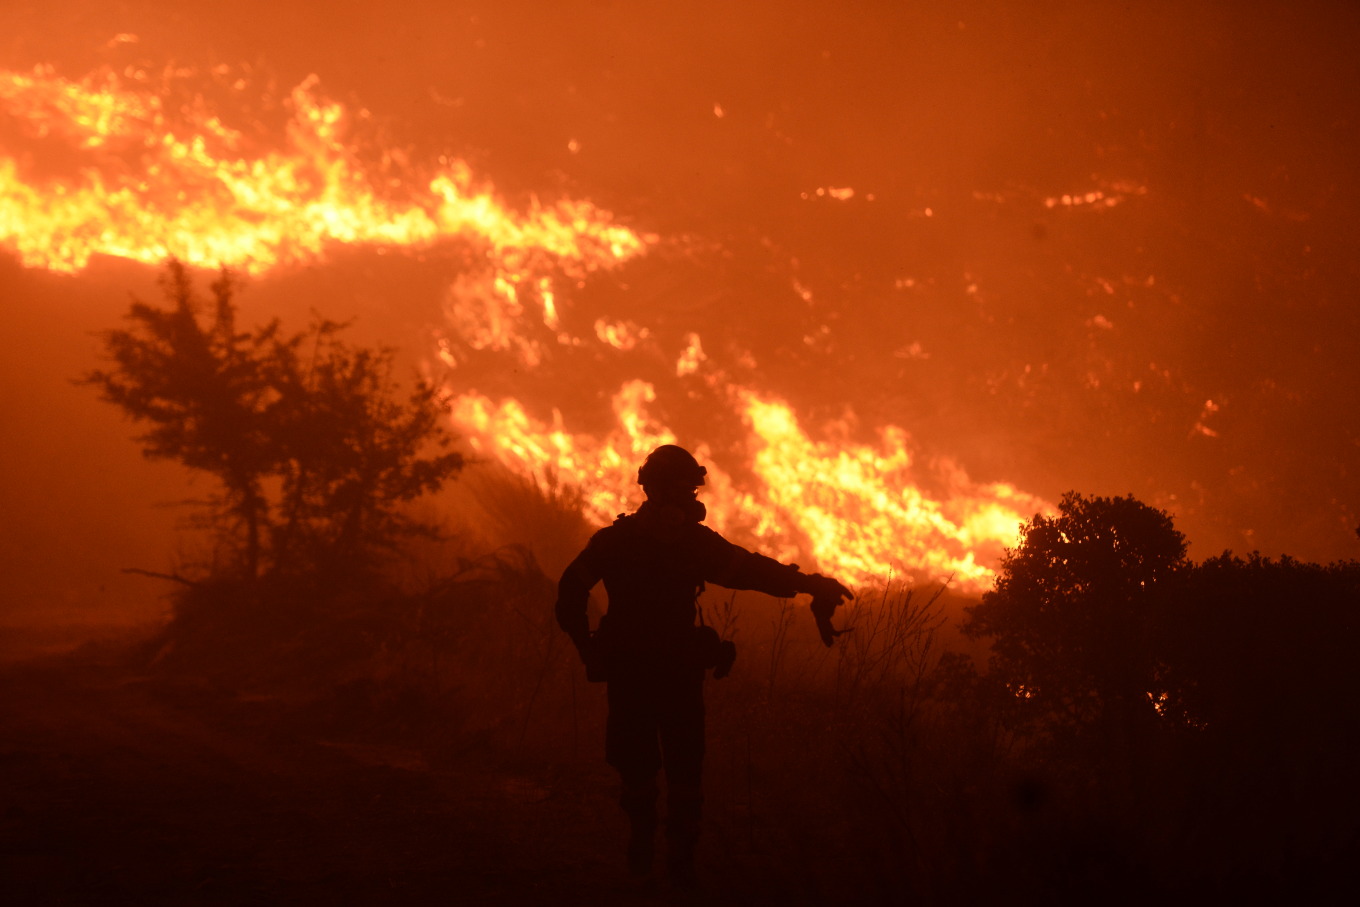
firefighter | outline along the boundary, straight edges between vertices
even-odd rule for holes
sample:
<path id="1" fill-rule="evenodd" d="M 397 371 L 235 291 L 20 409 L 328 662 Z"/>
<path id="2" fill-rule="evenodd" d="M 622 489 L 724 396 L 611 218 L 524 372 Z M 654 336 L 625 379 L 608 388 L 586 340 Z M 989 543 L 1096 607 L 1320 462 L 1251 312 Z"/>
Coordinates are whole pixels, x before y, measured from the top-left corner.
<path id="1" fill-rule="evenodd" d="M 828 647 L 837 634 L 830 622 L 832 610 L 853 593 L 835 579 L 799 570 L 731 543 L 703 524 L 706 512 L 696 493 L 705 483 L 706 471 L 685 448 L 663 444 L 648 456 L 636 476 L 647 497 L 639 509 L 597 532 L 560 578 L 555 618 L 576 645 L 591 680 L 607 682 L 606 758 L 621 778 L 620 804 L 631 822 L 627 856 L 629 872 L 642 876 L 651 873 L 658 822 L 658 772 L 665 771 L 667 868 L 673 884 L 684 889 L 695 884 L 694 855 L 699 835 L 702 802 L 701 775 L 705 744 L 703 686 L 706 669 L 713 668 L 717 678 L 725 675 L 735 657 L 735 647 L 698 621 L 697 598 L 706 583 L 782 597 L 811 593 L 819 632 Z M 592 634 L 586 610 L 589 590 L 602 580 L 608 597 L 608 611 Z"/>

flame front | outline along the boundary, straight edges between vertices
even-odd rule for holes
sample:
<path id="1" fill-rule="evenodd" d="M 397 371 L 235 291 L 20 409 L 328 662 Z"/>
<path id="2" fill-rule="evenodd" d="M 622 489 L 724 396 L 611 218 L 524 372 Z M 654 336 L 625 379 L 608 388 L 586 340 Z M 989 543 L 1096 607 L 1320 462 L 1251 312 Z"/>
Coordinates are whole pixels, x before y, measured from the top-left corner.
<path id="1" fill-rule="evenodd" d="M 591 356 L 592 391 L 576 358 L 559 379 L 514 386 L 496 402 L 482 389 L 469 389 L 451 403 L 451 418 L 478 448 L 545 486 L 559 482 L 580 489 L 589 519 L 601 526 L 637 502 L 636 466 L 659 443 L 683 443 L 710 468 L 705 497 L 712 524 L 735 540 L 861 585 L 904 573 L 938 579 L 948 576 L 969 592 L 985 588 L 1003 548 L 1016 542 L 1021 521 L 1047 505 L 1006 484 L 975 484 L 952 462 L 917 463 L 906 430 L 881 427 L 874 443 L 854 443 L 850 424 L 828 426 L 814 437 L 782 395 L 731 380 L 695 330 L 684 330 L 681 349 L 669 349 L 654 326 L 607 312 L 585 314 L 575 293 L 586 281 L 645 253 L 659 238 L 628 229 L 589 202 L 569 199 L 519 212 L 506 205 L 459 160 L 443 157 L 423 170 L 392 149 L 365 156 L 353 134 L 367 114 L 324 99 L 315 76 L 298 85 L 278 107 L 287 113 L 281 139 L 271 145 L 250 122 L 232 128 L 199 94 L 176 106 L 168 82 L 208 77 L 176 70 L 158 87 L 141 71 L 103 72 L 74 82 L 43 68 L 27 74 L 0 71 L 0 115 L 20 140 L 0 156 L 0 240 L 27 266 L 75 274 L 99 254 L 155 264 L 171 256 L 196 266 L 229 266 L 255 273 L 321 260 L 333 249 L 365 244 L 417 253 L 447 240 L 470 244 L 480 253 L 463 261 L 445 299 L 445 328 L 432 355 L 463 387 L 477 388 L 477 361 L 494 361 L 481 376 L 504 384 L 506 373 L 541 374 L 563 353 Z M 741 438 L 679 437 L 656 412 L 659 397 L 694 400 L 694 386 L 733 417 Z M 591 393 L 611 399 L 613 429 L 602 435 L 570 429 L 555 406 Z M 649 356 L 674 387 L 616 375 Z M 246 84 L 223 69 L 211 77 L 243 94 Z M 854 190 L 830 189 L 831 199 L 848 200 Z M 551 410 L 548 421 L 530 414 Z"/>
<path id="2" fill-rule="evenodd" d="M 951 577 L 963 591 L 981 592 L 995 576 L 989 564 L 1018 539 L 1020 524 L 1033 513 L 1050 509 L 1045 502 L 1003 483 L 975 484 L 954 464 L 940 463 L 927 470 L 915 465 L 904 430 L 891 426 L 880 431 L 879 445 L 836 444 L 811 440 L 788 404 L 740 388 L 733 391 L 749 432 L 746 444 L 749 467 L 757 479 L 754 487 L 743 490 L 715 460 L 705 443 L 693 450 L 709 471 L 703 498 L 709 509 L 709 523 L 722 532 L 757 545 L 765 553 L 833 574 L 854 585 L 880 584 L 895 574 L 936 579 Z M 616 428 L 604 437 L 568 433 L 557 416 L 550 425 L 534 419 L 516 399 L 495 403 L 480 393 L 463 395 L 454 404 L 454 419 L 473 434 L 474 445 L 546 486 L 565 481 L 583 489 L 588 519 L 602 526 L 637 503 L 636 469 L 654 447 L 679 440 L 647 411 L 658 396 L 653 385 L 637 380 L 625 383 L 611 399 Z M 945 489 L 937 498 L 926 494 L 917 482 L 925 472 Z"/>
<path id="3" fill-rule="evenodd" d="M 489 246 L 493 258 L 512 271 L 521 270 L 532 257 L 547 255 L 580 271 L 614 264 L 641 252 L 646 241 L 588 203 L 568 200 L 521 215 L 507 209 L 485 188 L 476 186 L 464 162 L 443 158 L 423 180 L 400 166 L 390 152 L 376 165 L 365 165 L 345 136 L 354 117 L 342 105 L 323 99 L 315 75 L 293 89 L 285 106 L 289 113 L 283 149 L 264 149 L 200 104 L 187 104 L 174 112 L 137 70 L 121 76 L 107 70 L 76 83 L 42 68 L 31 74 L 0 71 L 0 112 L 18 122 L 25 138 L 49 150 L 55 145 L 76 162 L 75 171 L 45 178 L 34 175 L 43 161 L 0 158 L 0 242 L 14 249 L 24 265 L 75 273 L 99 253 L 154 264 L 173 256 L 196 267 L 226 265 L 252 272 L 319 259 L 329 245 L 361 244 L 421 249 L 449 237 L 475 238 Z"/>

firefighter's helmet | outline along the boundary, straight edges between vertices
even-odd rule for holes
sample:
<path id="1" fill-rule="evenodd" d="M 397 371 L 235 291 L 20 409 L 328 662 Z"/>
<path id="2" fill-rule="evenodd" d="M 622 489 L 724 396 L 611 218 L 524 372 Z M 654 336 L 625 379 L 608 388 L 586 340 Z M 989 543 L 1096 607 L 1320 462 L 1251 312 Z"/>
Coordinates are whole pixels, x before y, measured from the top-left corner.
<path id="1" fill-rule="evenodd" d="M 705 485 L 706 468 L 700 465 L 688 451 L 676 445 L 667 444 L 657 448 L 648 456 L 638 472 L 637 479 L 639 485 L 659 487 L 663 486 L 696 487 Z"/>

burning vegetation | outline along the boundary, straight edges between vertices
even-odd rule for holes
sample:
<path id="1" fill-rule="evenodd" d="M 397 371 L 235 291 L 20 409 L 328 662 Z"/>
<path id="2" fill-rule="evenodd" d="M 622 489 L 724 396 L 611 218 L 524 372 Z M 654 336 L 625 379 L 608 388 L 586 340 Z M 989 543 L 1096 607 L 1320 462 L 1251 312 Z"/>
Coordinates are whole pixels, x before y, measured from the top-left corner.
<path id="1" fill-rule="evenodd" d="M 225 67 L 204 75 L 190 70 L 103 72 L 72 82 L 46 69 L 0 77 L 0 100 L 20 125 L 19 153 L 0 169 L 0 240 L 12 245 L 25 265 L 75 273 L 98 254 L 152 263 L 174 255 L 186 265 L 232 267 L 251 274 L 321 260 L 331 249 L 358 246 L 453 258 L 457 271 L 426 368 L 461 391 L 450 396 L 449 417 L 474 448 L 545 487 L 556 483 L 580 489 L 590 521 L 602 526 L 627 506 L 636 462 L 654 447 L 678 438 L 672 422 L 708 410 L 723 414 L 700 435 L 701 449 L 716 461 L 711 517 L 719 530 L 864 584 L 907 573 L 952 581 L 975 593 L 991 582 L 993 564 L 1027 513 L 1047 505 L 1007 483 L 974 483 L 956 463 L 922 464 L 906 431 L 892 424 L 877 430 L 877 443 L 857 443 L 855 417 L 829 422 L 814 436 L 789 403 L 770 391 L 744 384 L 704 354 L 701 334 L 687 333 L 683 348 L 671 351 L 647 329 L 596 320 L 588 331 L 572 304 L 593 272 L 619 268 L 657 244 L 659 237 L 623 227 L 593 204 L 566 199 L 520 212 L 474 180 L 466 163 L 446 158 L 424 171 L 395 149 L 372 148 L 365 113 L 324 99 L 313 77 L 282 100 L 252 98 L 249 80 Z M 624 378 L 610 395 L 613 424 L 574 428 L 561 417 L 593 383 L 579 369 L 616 374 L 630 355 L 674 360 L 671 382 Z M 505 393 L 498 374 L 507 364 L 526 371 L 563 374 L 565 381 L 529 387 L 530 402 Z M 235 112 L 261 106 L 283 120 L 282 147 L 270 147 L 261 122 Z M 51 147 L 63 149 L 63 165 L 49 165 Z"/>
<path id="2" fill-rule="evenodd" d="M 1360 798 L 1351 728 L 1360 568 L 1353 560 L 1355 408 L 1345 394 L 1355 360 L 1352 94 L 1305 90 L 1317 77 L 1272 73 L 1299 33 L 1251 37 L 1188 9 L 1176 37 L 1134 21 L 1071 34 L 1034 10 L 1035 25 L 913 7 L 889 27 L 794 2 L 787 37 L 770 37 L 768 17 L 727 6 L 678 36 L 721 62 L 702 78 L 667 57 L 672 37 L 609 3 L 564 39 L 569 14 L 507 7 L 500 37 L 542 29 L 537 54 L 461 48 L 489 73 L 484 99 L 430 87 L 410 109 L 473 125 L 463 106 L 491 108 L 477 136 L 411 135 L 365 98 L 406 97 L 406 83 L 331 93 L 335 73 L 278 79 L 264 66 L 151 63 L 130 31 L 118 34 L 95 65 L 0 65 L 0 282 L 42 298 L 103 345 L 102 364 L 73 343 L 29 356 L 132 420 L 144 454 L 198 474 L 191 537 L 170 570 L 136 570 L 173 583 L 164 619 L 138 637 L 0 671 L 0 872 L 11 889 L 53 901 L 385 902 L 635 903 L 612 874 L 619 824 L 596 767 L 605 709 L 550 614 L 555 581 L 570 551 L 637 501 L 637 465 L 658 444 L 683 443 L 706 465 L 708 522 L 736 543 L 846 579 L 858 594 L 830 651 L 794 602 L 707 589 L 703 619 L 739 652 L 732 676 L 708 687 L 706 880 L 730 903 L 1194 902 L 1264 894 L 1308 902 L 1353 886 Z M 15 539 L 64 500 L 83 518 L 111 476 L 64 467 L 6 527 Z M 163 305 L 135 302 L 115 328 L 120 295 L 163 266 Z M 14 556 L 15 571 L 66 568 L 75 535 L 66 522 L 56 561 Z M 644 63 L 599 52 L 617 28 Z M 37 306 L 13 305 L 4 325 L 40 323 Z M 496 39 L 491 14 L 457 26 Z M 1318 562 L 1280 555 L 1297 539 Z M 1058 494 L 1072 485 L 1134 495 Z"/>
<path id="3" fill-rule="evenodd" d="M 848 610 L 836 648 L 819 648 L 808 618 L 786 601 L 709 591 L 701 604 L 717 634 L 740 645 L 742 672 L 713 691 L 712 824 L 729 849 L 711 872 L 747 897 L 797 895 L 733 845 L 741 833 L 786 854 L 814 847 L 824 859 L 804 867 L 798 890 L 822 900 L 890 895 L 937 903 L 990 898 L 1019 890 L 1039 900 L 1259 890 L 1324 892 L 1349 872 L 1351 811 L 1318 810 L 1318 801 L 1355 802 L 1345 704 L 1360 691 L 1343 667 L 1355 642 L 1352 610 L 1360 595 L 1360 566 L 1224 556 L 1194 564 L 1169 515 L 1132 498 L 1089 498 L 1069 492 L 1055 511 L 1031 516 L 981 601 L 961 607 L 944 586 L 930 590 L 887 584 Z M 232 702 L 273 702 L 279 719 L 371 759 L 376 746 L 409 772 L 458 775 L 470 739 L 491 759 L 541 760 L 570 749 L 572 763 L 601 735 L 604 718 L 550 614 L 554 585 L 524 545 L 466 557 L 412 582 L 397 567 L 433 529 L 408 519 L 401 506 L 453 479 L 466 464 L 448 445 L 439 395 L 422 385 L 404 402 L 394 394 L 388 357 L 342 343 L 332 322 L 292 335 L 275 323 L 241 331 L 228 275 L 214 284 L 212 307 L 198 298 L 182 264 L 166 270 L 167 310 L 135 302 L 129 328 L 104 335 L 110 364 L 85 379 L 149 430 L 139 438 L 146 453 L 213 474 L 224 491 L 213 514 L 214 558 L 178 580 L 173 619 L 150 641 L 116 656 L 121 670 L 141 670 L 169 689 L 207 684 L 212 693 L 195 707 L 210 715 Z M 576 537 L 586 533 L 593 504 L 578 491 L 553 499 L 529 482 L 499 497 L 500 519 L 508 526 L 554 525 Z M 868 480 L 873 470 L 840 453 L 837 479 L 843 487 Z M 1285 611 L 1305 602 L 1308 621 L 1290 620 Z M 784 446 L 812 461 L 817 455 L 783 437 Z M 1261 788 L 1265 778 L 1288 778 L 1287 788 Z M 1223 776 L 1219 761 L 1231 752 L 1236 770 Z M 666 437 L 634 430 L 635 444 Z M 808 791 L 805 774 L 831 779 Z M 783 767 L 757 785 L 751 773 Z M 178 891 L 175 876 L 150 890 Z"/>

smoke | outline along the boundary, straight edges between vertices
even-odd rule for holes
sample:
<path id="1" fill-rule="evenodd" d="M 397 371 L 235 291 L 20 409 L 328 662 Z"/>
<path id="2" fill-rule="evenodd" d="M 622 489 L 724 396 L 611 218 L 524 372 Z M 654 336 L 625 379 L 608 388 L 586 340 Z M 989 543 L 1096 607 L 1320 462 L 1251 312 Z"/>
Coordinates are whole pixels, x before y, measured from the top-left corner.
<path id="1" fill-rule="evenodd" d="M 1327 559 L 1354 555 L 1357 423 L 1352 365 L 1358 354 L 1354 149 L 1357 129 L 1356 14 L 1337 5 L 1258 4 L 1248 17 L 1234 4 L 1053 7 L 966 3 L 895 6 L 818 4 L 410 4 L 395 11 L 366 4 L 239 4 L 220 12 L 187 5 L 52 3 L 0 13 L 0 65 L 19 72 L 45 62 L 73 79 L 102 66 L 244 66 L 279 98 L 314 72 L 328 93 L 368 116 L 373 140 L 420 161 L 460 156 L 514 209 L 584 198 L 660 241 L 641 258 L 578 286 L 550 268 L 517 285 L 519 346 L 471 345 L 465 319 L 489 298 L 448 265 L 332 258 L 258 277 L 242 301 L 269 310 L 352 314 L 433 365 L 441 338 L 457 363 L 448 381 L 497 402 L 514 397 L 539 421 L 584 437 L 612 431 L 611 398 L 630 380 L 655 387 L 654 416 L 680 437 L 702 439 L 736 482 L 753 481 L 741 413 L 723 389 L 736 386 L 787 404 L 811 439 L 873 447 L 887 426 L 905 430 L 920 484 L 939 493 L 962 471 L 973 486 L 1002 482 L 1049 501 L 1066 489 L 1135 496 L 1172 511 L 1200 557 L 1228 547 Z M 63 424 L 81 424 L 85 461 L 70 460 L 66 474 L 97 477 L 118 456 L 121 476 L 148 476 L 111 416 L 62 383 L 88 365 L 94 346 L 72 334 L 108 326 L 149 272 L 123 270 L 124 284 L 83 275 L 52 283 L 6 265 L 6 316 L 29 325 L 6 341 L 34 351 L 5 371 L 6 399 L 23 444 L 8 446 L 12 474 L 33 475 L 66 440 Z M 108 511 L 136 511 L 141 564 L 164 556 L 166 519 L 141 518 L 151 497 L 127 489 Z M 61 548 L 76 532 L 54 516 L 37 533 L 8 526 L 31 547 Z M 10 512 L 35 520 L 43 496 L 9 490 Z M 547 324 L 537 278 L 552 276 L 558 327 Z M 26 312 L 65 297 L 70 321 Z M 695 337 L 705 358 L 676 375 Z M 255 118 L 267 136 L 283 114 L 261 110 Z"/>

